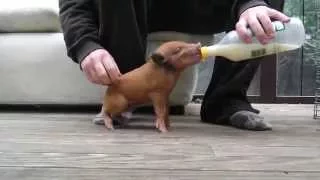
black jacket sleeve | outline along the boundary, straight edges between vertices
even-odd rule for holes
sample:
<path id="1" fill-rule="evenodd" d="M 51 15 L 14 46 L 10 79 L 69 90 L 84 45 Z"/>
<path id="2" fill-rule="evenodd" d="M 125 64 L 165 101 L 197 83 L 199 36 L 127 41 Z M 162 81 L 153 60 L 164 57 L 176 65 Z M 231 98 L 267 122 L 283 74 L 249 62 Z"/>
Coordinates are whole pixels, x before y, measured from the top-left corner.
<path id="1" fill-rule="evenodd" d="M 99 42 L 99 38 L 98 11 L 96 10 L 95 1 L 93 0 L 59 0 L 59 13 L 61 25 L 64 37 L 65 44 L 67 49 L 67 55 L 75 62 L 80 64 L 83 59 L 91 52 L 96 49 L 103 48 Z"/>
<path id="2" fill-rule="evenodd" d="M 269 6 L 269 0 L 235 0 L 235 1 L 232 7 L 232 18 L 236 21 L 237 21 L 240 15 L 246 10 L 253 7 L 258 6 Z"/>

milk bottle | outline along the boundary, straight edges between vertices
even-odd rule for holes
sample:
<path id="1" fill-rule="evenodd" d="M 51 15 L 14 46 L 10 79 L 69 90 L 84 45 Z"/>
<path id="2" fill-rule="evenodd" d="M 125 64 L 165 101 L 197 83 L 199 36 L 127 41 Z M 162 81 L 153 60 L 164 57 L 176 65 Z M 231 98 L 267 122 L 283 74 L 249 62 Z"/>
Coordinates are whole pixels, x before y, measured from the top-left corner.
<path id="1" fill-rule="evenodd" d="M 201 49 L 202 61 L 204 61 L 210 56 L 221 56 L 226 58 L 232 61 L 237 62 L 254 58 L 273 54 L 287 51 L 294 50 L 301 47 L 305 40 L 305 30 L 303 24 L 299 18 L 291 17 L 289 22 L 284 23 L 277 21 L 272 22 L 275 32 L 275 37 L 272 41 L 267 44 L 263 45 L 251 34 L 253 34 L 248 28 L 248 32 L 252 35 L 252 43 L 247 44 L 242 41 L 235 30 L 228 33 L 226 35 L 220 42 L 214 45 L 208 46 L 202 46 Z"/>

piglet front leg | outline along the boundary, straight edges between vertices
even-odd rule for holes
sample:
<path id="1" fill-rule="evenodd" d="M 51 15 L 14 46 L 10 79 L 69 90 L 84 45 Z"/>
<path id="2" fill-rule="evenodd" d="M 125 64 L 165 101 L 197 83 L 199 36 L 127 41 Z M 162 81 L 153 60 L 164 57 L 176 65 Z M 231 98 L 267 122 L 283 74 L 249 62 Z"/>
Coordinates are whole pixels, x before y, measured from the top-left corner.
<path id="1" fill-rule="evenodd" d="M 104 114 L 104 123 L 106 128 L 110 130 L 114 130 L 113 121 L 110 115 L 111 114 L 105 113 Z"/>
<path id="2" fill-rule="evenodd" d="M 169 107 L 168 102 L 168 96 L 162 95 L 164 94 L 156 93 L 158 94 L 153 94 L 151 97 L 156 116 L 155 125 L 158 130 L 162 133 L 164 133 L 168 132 L 169 125 L 168 112 Z"/>

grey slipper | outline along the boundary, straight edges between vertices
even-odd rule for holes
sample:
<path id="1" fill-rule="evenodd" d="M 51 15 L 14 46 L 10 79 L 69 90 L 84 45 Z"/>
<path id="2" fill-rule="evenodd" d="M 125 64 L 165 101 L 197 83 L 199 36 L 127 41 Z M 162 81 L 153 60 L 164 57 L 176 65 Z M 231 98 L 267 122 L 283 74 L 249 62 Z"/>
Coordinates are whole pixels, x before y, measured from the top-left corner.
<path id="1" fill-rule="evenodd" d="M 99 125 L 104 125 L 104 120 L 103 113 L 101 112 L 95 116 L 92 120 L 94 124 Z"/>
<path id="2" fill-rule="evenodd" d="M 248 111 L 241 111 L 234 113 L 230 118 L 230 124 L 235 127 L 242 129 L 257 131 L 273 130 L 272 129 L 272 125 L 268 123 L 263 121 L 263 117 L 262 117 L 255 113 Z"/>

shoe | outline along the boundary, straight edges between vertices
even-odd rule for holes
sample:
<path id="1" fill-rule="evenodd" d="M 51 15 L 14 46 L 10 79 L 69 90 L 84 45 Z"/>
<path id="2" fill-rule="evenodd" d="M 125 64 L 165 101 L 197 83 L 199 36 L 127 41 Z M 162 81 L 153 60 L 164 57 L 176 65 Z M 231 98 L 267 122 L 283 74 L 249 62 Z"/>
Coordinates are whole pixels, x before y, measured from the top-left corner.
<path id="1" fill-rule="evenodd" d="M 230 117 L 230 125 L 237 128 L 255 131 L 261 131 L 272 130 L 272 125 L 262 120 L 264 119 L 264 118 L 253 112 L 249 111 L 239 111 L 235 113 Z"/>

